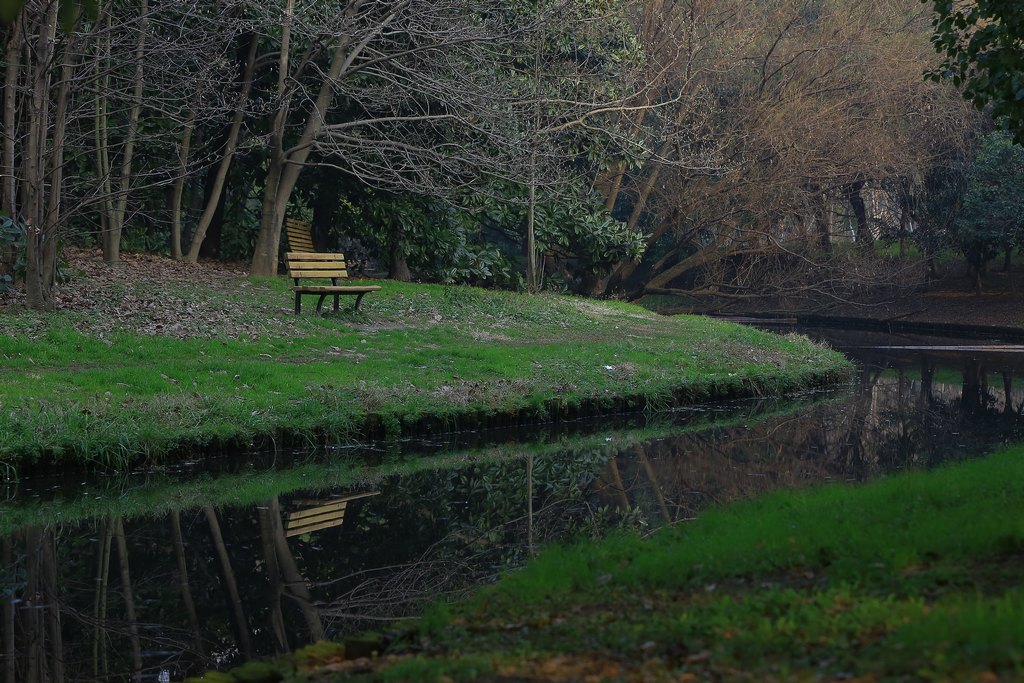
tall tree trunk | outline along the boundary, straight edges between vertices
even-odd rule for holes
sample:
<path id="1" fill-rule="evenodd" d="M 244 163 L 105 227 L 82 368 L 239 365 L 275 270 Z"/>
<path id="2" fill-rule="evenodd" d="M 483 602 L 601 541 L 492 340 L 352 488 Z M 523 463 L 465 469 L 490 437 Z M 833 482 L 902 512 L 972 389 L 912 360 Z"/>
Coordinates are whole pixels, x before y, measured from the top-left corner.
<path id="1" fill-rule="evenodd" d="M 182 260 L 182 200 L 184 193 L 185 183 L 188 177 L 188 163 L 192 137 L 195 126 L 196 110 L 200 106 L 197 100 L 191 107 L 184 125 L 181 141 L 178 147 L 178 174 L 173 185 L 173 191 L 170 199 L 171 207 L 171 250 L 172 258 L 176 260 Z"/>
<path id="2" fill-rule="evenodd" d="M 527 228 L 526 252 L 527 258 L 527 288 L 529 292 L 534 293 L 540 289 L 540 281 L 538 273 L 535 223 L 536 207 L 536 179 L 531 178 L 528 193 Z M 535 158 L 535 153 L 531 153 L 531 158 Z"/>
<path id="3" fill-rule="evenodd" d="M 204 240 L 218 210 L 222 205 L 222 193 L 231 164 L 238 145 L 240 133 L 253 81 L 258 42 L 256 35 L 250 38 L 250 44 L 242 76 L 242 83 L 229 131 L 224 155 L 220 162 L 206 198 L 205 207 L 197 223 L 186 258 L 190 263 L 195 263 L 198 259 Z"/>
<path id="4" fill-rule="evenodd" d="M 3 106 L 2 153 L 0 157 L 0 173 L 2 180 L 0 187 L 0 211 L 14 220 L 18 214 L 16 165 L 16 141 L 18 136 L 17 115 L 17 90 L 19 85 L 21 70 L 21 52 L 23 44 L 23 18 L 19 17 L 12 26 L 10 35 L 6 44 Z M 0 275 L 14 275 L 17 253 L 14 245 L 0 246 Z"/>
<path id="5" fill-rule="evenodd" d="M 245 616 L 235 576 L 226 547 L 216 513 L 213 507 L 206 506 L 204 510 L 209 526 L 214 545 L 220 562 L 225 583 L 238 632 L 240 646 L 244 655 L 248 658 L 252 658 L 253 650 L 250 639 L 249 626 Z"/>
<path id="6" fill-rule="evenodd" d="M 105 21 L 106 40 L 102 44 L 96 63 L 97 86 L 94 101 L 94 134 L 96 171 L 101 193 L 99 217 L 100 229 L 100 242 L 105 250 L 110 239 L 111 221 L 114 209 L 109 142 L 109 104 L 108 93 L 110 89 L 110 68 L 112 48 L 111 26 L 112 20 L 109 7 L 103 10 L 102 17 Z"/>
<path id="7" fill-rule="evenodd" d="M 145 46 L 149 20 L 148 0 L 140 0 L 140 16 L 137 39 L 134 53 L 135 67 L 133 77 L 132 106 L 129 111 L 128 125 L 125 137 L 117 188 L 117 195 L 103 245 L 103 258 L 108 264 L 115 265 L 120 261 L 120 242 L 127 211 L 127 207 L 132 179 L 132 170 L 134 151 L 138 135 L 138 124 L 143 103 Z"/>
<path id="8" fill-rule="evenodd" d="M 56 277 L 56 269 L 58 254 L 58 231 L 61 224 L 61 207 L 63 188 L 64 155 L 67 117 L 74 66 L 73 62 L 76 43 L 76 33 L 72 32 L 66 41 L 60 79 L 55 96 L 55 109 L 52 136 L 47 166 L 49 170 L 49 187 L 43 233 L 46 240 L 40 245 L 39 253 L 41 264 L 40 277 L 52 287 Z"/>
<path id="9" fill-rule="evenodd" d="M 3 109 L 3 130 L 2 167 L 3 183 L 0 189 L 0 210 L 13 219 L 17 216 L 17 182 L 15 162 L 16 156 L 16 140 L 18 135 L 17 116 L 17 92 L 21 70 L 21 53 L 23 42 L 23 18 L 19 17 L 14 23 L 6 46 Z"/>
<path id="10" fill-rule="evenodd" d="M 52 307 L 52 295 L 53 281 L 47 275 L 52 272 L 52 265 L 46 262 L 46 257 L 52 251 L 47 243 L 53 236 L 46 234 L 46 154 L 49 129 L 49 114 L 51 62 L 53 58 L 58 5 L 56 0 L 51 0 L 40 24 L 32 73 L 32 94 L 29 115 L 28 137 L 23 162 L 24 175 L 22 212 L 26 219 L 26 291 L 28 303 L 32 308 L 43 309 Z"/>
<path id="11" fill-rule="evenodd" d="M 278 198 L 286 155 L 283 142 L 290 110 L 290 97 L 287 93 L 287 79 L 290 57 L 290 35 L 294 0 L 286 0 L 285 14 L 282 30 L 281 48 L 279 54 L 277 93 L 279 104 L 272 123 L 270 141 L 270 158 L 262 202 L 261 225 L 254 251 L 252 270 L 253 275 L 276 275 L 281 225 L 287 205 L 287 198 L 282 206 Z"/>
<path id="12" fill-rule="evenodd" d="M 334 84 L 359 56 L 373 37 L 388 27 L 396 15 L 395 11 L 381 21 L 375 33 L 369 34 L 355 46 L 349 37 L 343 38 L 334 49 L 330 64 L 324 75 L 322 83 L 301 135 L 295 146 L 287 151 L 283 149 L 284 133 L 289 112 L 288 97 L 283 98 L 273 125 L 271 137 L 272 143 L 268 179 L 264 189 L 263 212 L 260 231 L 254 251 L 251 269 L 252 275 L 276 275 L 281 229 L 287 206 L 299 176 L 312 151 L 313 142 L 323 129 L 326 111 L 334 95 Z M 361 9 L 361 0 L 354 0 L 345 8 L 345 14 L 353 18 Z"/>
<path id="13" fill-rule="evenodd" d="M 528 201 L 526 221 L 526 249 L 527 265 L 526 280 L 528 292 L 534 293 L 538 291 L 540 287 L 537 262 L 536 229 L 536 221 L 538 161 L 538 149 L 541 124 L 540 74 L 541 58 L 541 50 L 544 40 L 544 33 L 543 28 L 536 41 L 534 55 L 533 88 L 533 96 L 532 137 L 529 156 L 530 172 L 530 178 L 528 190 Z"/>

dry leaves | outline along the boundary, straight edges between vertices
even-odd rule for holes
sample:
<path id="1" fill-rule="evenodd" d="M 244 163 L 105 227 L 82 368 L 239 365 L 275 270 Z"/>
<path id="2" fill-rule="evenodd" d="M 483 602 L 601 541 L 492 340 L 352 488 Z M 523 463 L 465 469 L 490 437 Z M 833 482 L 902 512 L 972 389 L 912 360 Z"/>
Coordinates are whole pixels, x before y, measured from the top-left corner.
<path id="1" fill-rule="evenodd" d="M 115 267 L 106 266 L 98 251 L 69 248 L 64 251 L 71 279 L 58 287 L 55 299 L 57 309 L 78 315 L 76 325 L 83 333 L 104 338 L 119 332 L 180 338 L 253 338 L 286 330 L 292 335 L 298 334 L 294 318 L 289 316 L 288 300 L 255 296 L 237 296 L 255 293 L 266 286 L 250 281 L 242 264 L 211 262 L 192 264 L 150 254 L 123 254 L 121 264 Z M 18 333 L 24 334 L 27 322 L 30 334 L 44 331 L 50 324 L 44 317 L 19 316 Z M 24 304 L 24 293 L 9 292 L 0 295 L 0 306 Z M 4 316 L 0 316 L 0 333 L 6 332 Z"/>

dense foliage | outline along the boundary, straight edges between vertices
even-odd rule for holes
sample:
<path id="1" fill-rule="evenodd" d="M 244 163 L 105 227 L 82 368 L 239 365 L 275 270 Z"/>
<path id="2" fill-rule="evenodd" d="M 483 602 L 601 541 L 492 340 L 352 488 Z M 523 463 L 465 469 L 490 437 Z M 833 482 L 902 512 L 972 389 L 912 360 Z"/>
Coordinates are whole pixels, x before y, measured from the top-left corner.
<path id="1" fill-rule="evenodd" d="M 933 79 L 950 78 L 978 108 L 989 106 L 995 118 L 1004 118 L 1015 132 L 1018 141 L 1024 139 L 1024 51 L 1020 50 L 1024 36 L 1024 6 L 1016 0 L 976 0 L 963 4 L 940 0 L 921 0 L 932 4 L 935 15 L 933 22 L 934 32 L 932 40 L 935 47 L 944 57 L 942 65 L 930 74 Z"/>

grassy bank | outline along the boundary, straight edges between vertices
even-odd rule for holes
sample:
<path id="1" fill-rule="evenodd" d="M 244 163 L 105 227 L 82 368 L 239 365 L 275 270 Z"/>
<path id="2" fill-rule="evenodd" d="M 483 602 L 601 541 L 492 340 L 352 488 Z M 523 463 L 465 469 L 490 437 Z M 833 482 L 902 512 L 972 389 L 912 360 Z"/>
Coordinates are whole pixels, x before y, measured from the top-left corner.
<path id="1" fill-rule="evenodd" d="M 658 531 L 650 537 L 618 536 L 602 542 L 549 548 L 525 569 L 459 605 L 436 605 L 410 633 L 393 643 L 387 656 L 366 660 L 345 659 L 345 647 L 321 645 L 271 666 L 256 664 L 250 670 L 287 672 L 296 666 L 311 680 L 679 680 L 778 681 L 844 680 L 1017 681 L 1024 676 L 1024 595 L 1019 580 L 1024 551 L 1024 447 L 1019 446 L 988 458 L 924 473 L 900 475 L 859 487 L 835 486 L 780 493 L 710 511 L 695 522 Z"/>
<path id="2" fill-rule="evenodd" d="M 382 457 L 377 453 L 371 463 L 365 451 L 356 448 L 353 453 L 313 454 L 284 464 L 284 457 L 274 457 L 274 465 L 249 464 L 238 471 L 217 472 L 202 470 L 184 476 L 150 472 L 144 476 L 102 477 L 85 484 L 74 483 L 61 490 L 65 494 L 45 500 L 30 495 L 0 502 L 0 538 L 30 527 L 51 527 L 58 524 L 77 524 L 96 519 L 119 518 L 126 522 L 138 517 L 161 517 L 171 510 L 182 512 L 205 506 L 246 506 L 297 491 L 318 494 L 344 487 L 375 488 L 391 476 L 411 476 L 427 470 L 456 470 L 484 463 L 527 458 L 557 458 L 571 461 L 596 455 L 601 462 L 635 446 L 684 434 L 784 417 L 827 399 L 817 395 L 814 402 L 791 400 L 765 400 L 737 407 L 735 412 L 725 416 L 717 410 L 691 415 L 682 424 L 669 415 L 655 416 L 643 428 L 617 428 L 588 421 L 570 436 L 547 438 L 542 434 L 531 442 L 517 438 L 514 443 L 494 443 L 483 447 L 446 450 L 441 454 L 396 453 Z"/>
<path id="3" fill-rule="evenodd" d="M 370 433 L 391 438 L 414 430 L 510 423 L 520 419 L 547 420 L 628 408 L 662 409 L 680 402 L 791 391 L 840 379 L 850 368 L 840 356 L 797 337 L 784 338 L 703 318 L 661 318 L 634 306 L 554 296 L 532 296 L 459 287 L 382 283 L 384 290 L 365 299 L 361 312 L 324 317 L 291 315 L 288 282 L 282 278 L 253 281 L 240 275 L 221 275 L 212 287 L 200 272 L 178 280 L 135 274 L 95 287 L 86 282 L 77 286 L 103 292 L 84 301 L 73 298 L 58 311 L 46 314 L 7 309 L 0 317 L 0 464 L 8 477 L 35 460 L 116 469 L 141 461 L 156 462 L 203 446 L 240 446 L 266 440 L 347 441 Z"/>

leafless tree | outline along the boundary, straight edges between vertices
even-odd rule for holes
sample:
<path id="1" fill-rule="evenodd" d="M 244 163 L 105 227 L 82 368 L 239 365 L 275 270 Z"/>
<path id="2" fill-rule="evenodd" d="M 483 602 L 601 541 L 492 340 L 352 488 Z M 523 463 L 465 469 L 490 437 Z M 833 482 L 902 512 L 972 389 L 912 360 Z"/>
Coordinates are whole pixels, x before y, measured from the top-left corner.
<path id="1" fill-rule="evenodd" d="M 689 33 L 694 23 L 689 14 L 677 23 L 684 57 L 670 68 L 666 83 L 683 85 L 679 95 L 699 113 L 682 116 L 674 154 L 682 160 L 689 150 L 707 150 L 713 163 L 664 166 L 653 185 L 651 166 L 625 179 L 634 214 L 641 209 L 648 224 L 648 245 L 656 255 L 643 264 L 623 262 L 593 291 L 604 295 L 621 288 L 638 294 L 670 291 L 747 297 L 749 290 L 725 278 L 742 270 L 747 276 L 771 276 L 773 266 L 789 258 L 802 266 L 815 261 L 819 274 L 834 266 L 829 247 L 849 223 L 851 240 L 872 241 L 875 229 L 867 206 L 870 194 L 892 184 L 919 182 L 925 169 L 941 154 L 941 139 L 959 135 L 969 116 L 954 92 L 920 79 L 930 56 L 927 39 L 927 18 L 916 2 L 882 3 L 872 0 L 773 3 L 765 6 L 718 0 L 700 4 L 699 33 Z M 779 293 L 790 285 L 779 279 Z"/>
<path id="2" fill-rule="evenodd" d="M 85 229 L 92 221 L 103 245 L 105 259 L 112 264 L 118 261 L 122 231 L 133 211 L 134 195 L 143 189 L 176 184 L 177 179 L 219 157 L 205 154 L 190 162 L 187 150 L 192 132 L 200 122 L 219 119 L 233 98 L 234 68 L 227 56 L 240 29 L 230 0 L 215 8 L 195 0 L 167 0 L 151 5 L 149 0 L 136 4 L 102 3 L 94 20 L 78 14 L 70 27 L 58 25 L 59 4 L 54 0 L 31 0 L 5 34 L 4 125 L 2 203 L 4 213 L 24 226 L 26 234 L 26 287 L 30 306 L 49 307 L 56 268 L 58 241 L 72 229 Z M 180 194 L 175 193 L 173 203 L 180 203 Z"/>
<path id="3" fill-rule="evenodd" d="M 289 0 L 279 11 L 277 81 L 269 112 L 268 167 L 263 193 L 261 225 L 252 264 L 253 274 L 273 274 L 276 270 L 280 231 L 290 197 L 303 167 L 311 163 L 330 165 L 380 188 L 414 190 L 430 194 L 474 182 L 486 153 L 502 133 L 495 97 L 504 45 L 513 29 L 503 21 L 502 13 L 482 4 L 432 0 L 407 0 L 397 3 L 368 0 L 350 0 L 339 12 L 321 2 L 295 8 Z"/>

